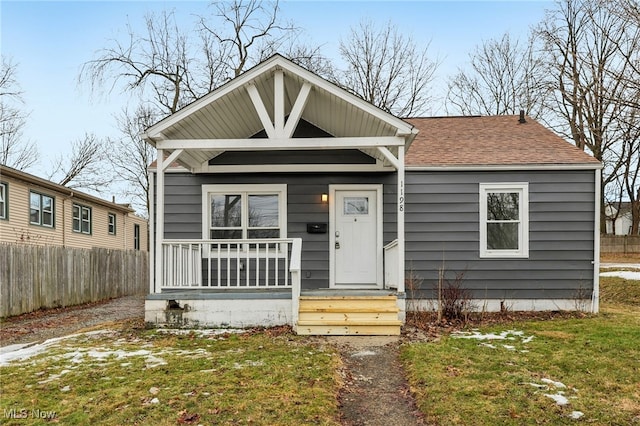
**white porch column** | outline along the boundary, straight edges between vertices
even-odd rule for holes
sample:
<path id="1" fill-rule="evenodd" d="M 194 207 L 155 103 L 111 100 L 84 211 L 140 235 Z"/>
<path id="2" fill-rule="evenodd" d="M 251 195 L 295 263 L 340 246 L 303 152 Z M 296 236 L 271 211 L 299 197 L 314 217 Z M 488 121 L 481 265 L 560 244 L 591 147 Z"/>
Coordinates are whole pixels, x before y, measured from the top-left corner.
<path id="1" fill-rule="evenodd" d="M 158 293 L 161 289 L 163 278 L 162 270 L 163 264 L 162 247 L 162 243 L 164 239 L 164 166 L 164 149 L 157 149 L 157 160 L 156 203 L 156 220 L 155 257 L 155 288 Z"/>
<path id="2" fill-rule="evenodd" d="M 156 287 L 155 278 L 155 262 L 154 264 L 156 246 L 155 245 L 155 225 L 154 223 L 156 219 L 154 201 L 155 203 L 155 196 L 154 185 L 155 179 L 154 175 L 151 171 L 147 171 L 149 179 L 148 201 L 149 209 L 148 215 L 149 219 L 149 226 L 148 230 L 149 234 L 149 255 L 148 259 L 149 263 L 149 278 L 150 294 L 158 293 L 159 289 Z"/>
<path id="3" fill-rule="evenodd" d="M 398 153 L 397 157 L 398 161 L 397 172 L 397 214 L 398 266 L 398 293 L 405 293 L 405 218 L 404 214 L 405 206 L 405 148 L 403 145 L 398 147 Z"/>

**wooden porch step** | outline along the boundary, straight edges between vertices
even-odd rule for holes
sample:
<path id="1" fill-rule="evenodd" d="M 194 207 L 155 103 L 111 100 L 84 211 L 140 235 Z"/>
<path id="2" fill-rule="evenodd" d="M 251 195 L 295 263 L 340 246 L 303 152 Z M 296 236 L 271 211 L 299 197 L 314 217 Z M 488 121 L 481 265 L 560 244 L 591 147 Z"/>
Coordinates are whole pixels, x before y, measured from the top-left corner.
<path id="1" fill-rule="evenodd" d="M 300 296 L 299 315 L 297 326 L 297 334 L 310 335 L 399 335 L 402 323 L 398 318 L 397 296 L 391 295 L 378 296 L 374 295 L 366 296 L 347 295 L 329 296 Z"/>
<path id="2" fill-rule="evenodd" d="M 377 325 L 373 326 L 367 325 L 350 325 L 338 326 L 316 325 L 309 325 L 305 326 L 298 326 L 297 334 L 302 335 L 361 335 L 365 336 L 378 335 L 400 335 L 401 329 L 399 325 Z"/>

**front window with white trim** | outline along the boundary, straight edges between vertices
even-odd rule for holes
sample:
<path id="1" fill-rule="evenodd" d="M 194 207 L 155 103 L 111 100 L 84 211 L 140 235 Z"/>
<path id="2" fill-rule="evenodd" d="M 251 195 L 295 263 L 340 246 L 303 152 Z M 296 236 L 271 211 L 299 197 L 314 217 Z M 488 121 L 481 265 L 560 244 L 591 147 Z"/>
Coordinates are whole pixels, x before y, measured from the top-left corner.
<path id="1" fill-rule="evenodd" d="M 528 183 L 480 183 L 480 257 L 529 257 L 529 228 Z"/>
<path id="2" fill-rule="evenodd" d="M 203 190 L 203 204 L 207 207 L 204 237 L 211 239 L 271 239 L 286 238 L 286 185 L 204 185 Z"/>

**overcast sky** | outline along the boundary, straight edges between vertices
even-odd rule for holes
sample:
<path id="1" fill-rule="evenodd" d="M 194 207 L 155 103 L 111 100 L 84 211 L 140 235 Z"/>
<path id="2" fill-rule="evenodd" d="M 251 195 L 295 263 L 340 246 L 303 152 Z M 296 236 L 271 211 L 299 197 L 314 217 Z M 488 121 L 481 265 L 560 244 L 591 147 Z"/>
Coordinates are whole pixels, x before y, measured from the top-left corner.
<path id="1" fill-rule="evenodd" d="M 91 96 L 87 87 L 77 86 L 77 76 L 83 63 L 95 57 L 95 52 L 106 45 L 109 39 L 124 39 L 127 21 L 135 28 L 142 26 L 145 13 L 173 9 L 185 25 L 193 24 L 193 15 L 207 15 L 208 1 L 121 1 L 109 2 L 87 1 L 13 1 L 1 0 L 0 5 L 1 22 L 0 45 L 1 52 L 18 64 L 18 80 L 24 92 L 25 108 L 30 114 L 24 137 L 37 141 L 42 158 L 39 167 L 28 170 L 35 174 L 48 167 L 50 157 L 68 152 L 71 141 L 82 138 L 86 131 L 101 137 L 116 136 L 114 115 L 129 101 L 128 97 L 117 91 L 102 97 Z M 282 18 L 292 21 L 305 30 L 307 39 L 313 43 L 323 45 L 323 53 L 328 57 L 336 56 L 340 37 L 347 37 L 350 28 L 366 17 L 382 24 L 390 20 L 419 43 L 431 43 L 430 52 L 443 61 L 438 73 L 438 84 L 443 87 L 448 77 L 459 67 L 463 67 L 475 45 L 487 39 L 501 37 L 507 30 L 514 36 L 524 36 L 529 28 L 541 20 L 545 9 L 552 6 L 551 1 L 410 1 L 406 2 L 364 1 L 300 1 L 281 1 Z M 443 109 L 434 108 L 433 114 L 443 114 Z"/>

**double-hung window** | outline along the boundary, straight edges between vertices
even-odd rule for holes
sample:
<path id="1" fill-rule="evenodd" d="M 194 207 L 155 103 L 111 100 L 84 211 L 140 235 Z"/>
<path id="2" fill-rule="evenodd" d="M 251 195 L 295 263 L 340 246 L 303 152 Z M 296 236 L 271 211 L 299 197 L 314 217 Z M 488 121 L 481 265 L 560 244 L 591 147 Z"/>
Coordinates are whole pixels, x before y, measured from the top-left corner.
<path id="1" fill-rule="evenodd" d="M 286 238 L 286 185 L 203 185 L 203 205 L 207 210 L 203 212 L 204 224 L 203 234 L 204 239 L 269 239 Z"/>
<path id="2" fill-rule="evenodd" d="M 30 194 L 30 224 L 43 226 L 53 228 L 54 226 L 54 198 L 49 196 L 32 191 Z"/>
<path id="3" fill-rule="evenodd" d="M 0 219 L 8 219 L 8 186 L 6 183 L 0 182 Z"/>
<path id="4" fill-rule="evenodd" d="M 108 213 L 108 234 L 111 235 L 116 235 L 116 214 L 112 213 Z"/>
<path id="5" fill-rule="evenodd" d="M 73 204 L 73 213 L 72 217 L 73 227 L 73 231 L 76 232 L 86 234 L 91 234 L 92 225 L 91 227 L 92 213 L 91 208 L 89 207 L 78 204 Z"/>
<path id="6" fill-rule="evenodd" d="M 480 257 L 528 257 L 529 251 L 529 232 L 528 183 L 480 183 Z"/>

